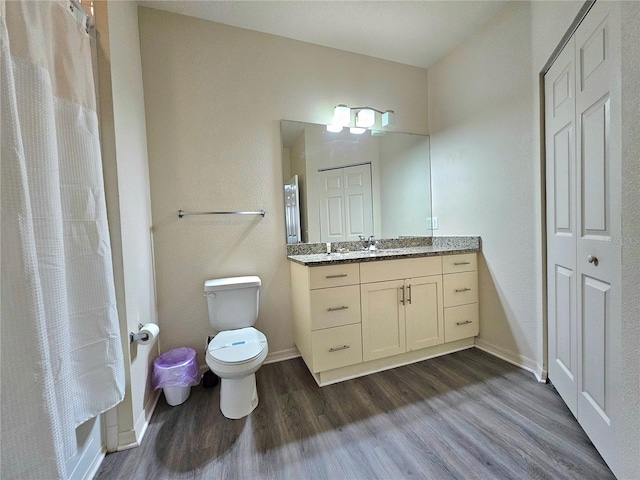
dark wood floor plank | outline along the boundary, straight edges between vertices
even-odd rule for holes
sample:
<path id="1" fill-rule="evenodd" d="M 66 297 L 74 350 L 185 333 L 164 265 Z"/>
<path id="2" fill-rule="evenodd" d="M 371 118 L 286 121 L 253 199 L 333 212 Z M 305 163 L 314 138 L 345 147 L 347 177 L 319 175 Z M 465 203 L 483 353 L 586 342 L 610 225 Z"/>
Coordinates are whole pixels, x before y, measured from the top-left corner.
<path id="1" fill-rule="evenodd" d="M 477 349 L 470 349 L 449 355 L 320 388 L 315 383 L 301 359 L 265 365 L 257 373 L 259 405 L 248 417 L 237 421 L 224 418 L 219 411 L 219 386 L 209 390 L 194 386 L 189 399 L 183 405 L 171 407 L 161 398 L 140 448 L 107 455 L 95 480 L 128 479 L 194 479 L 198 478 L 251 479 L 452 479 L 606 479 L 614 477 L 552 386 L 537 383 L 531 374 Z"/>

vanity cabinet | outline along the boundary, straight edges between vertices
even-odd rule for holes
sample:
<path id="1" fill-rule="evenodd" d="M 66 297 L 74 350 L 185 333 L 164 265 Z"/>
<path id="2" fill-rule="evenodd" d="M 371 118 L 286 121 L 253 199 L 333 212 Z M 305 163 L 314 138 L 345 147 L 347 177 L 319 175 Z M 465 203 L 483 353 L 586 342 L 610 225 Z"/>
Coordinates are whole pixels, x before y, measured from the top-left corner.
<path id="1" fill-rule="evenodd" d="M 477 268 L 477 258 L 475 253 L 443 257 L 444 310 L 444 336 L 446 343 L 479 334 L 479 314 Z"/>
<path id="2" fill-rule="evenodd" d="M 476 253 L 454 255 L 433 256 L 317 266 L 307 266 L 291 261 L 292 298 L 294 315 L 294 335 L 297 348 L 319 384 L 323 385 L 466 348 L 473 346 L 473 337 L 479 333 Z"/>
<path id="3" fill-rule="evenodd" d="M 358 263 L 315 267 L 311 268 L 292 263 L 292 300 L 296 325 L 294 331 L 295 342 L 311 371 L 315 373 L 362 362 L 362 350 L 359 267 Z"/>
<path id="4" fill-rule="evenodd" d="M 363 361 L 368 361 L 444 343 L 443 306 L 443 295 L 440 256 L 427 258 L 394 260 L 383 262 L 361 264 L 361 291 Z M 403 278 L 408 273 L 419 276 Z"/>

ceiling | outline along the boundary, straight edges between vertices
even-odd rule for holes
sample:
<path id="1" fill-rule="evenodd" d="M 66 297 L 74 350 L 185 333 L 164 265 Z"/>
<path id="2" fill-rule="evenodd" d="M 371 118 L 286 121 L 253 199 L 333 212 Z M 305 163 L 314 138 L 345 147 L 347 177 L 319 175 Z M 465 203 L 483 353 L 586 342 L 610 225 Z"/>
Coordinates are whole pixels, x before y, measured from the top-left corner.
<path id="1" fill-rule="evenodd" d="M 421 0 L 411 1 L 395 0 L 345 1 L 295 0 L 253 1 L 249 0 L 223 1 L 218 0 L 178 1 L 139 0 L 141 5 L 248 29 L 419 67 L 428 68 L 458 44 L 480 29 L 509 2 L 504 1 L 482 0 L 467 1 L 447 0 Z"/>

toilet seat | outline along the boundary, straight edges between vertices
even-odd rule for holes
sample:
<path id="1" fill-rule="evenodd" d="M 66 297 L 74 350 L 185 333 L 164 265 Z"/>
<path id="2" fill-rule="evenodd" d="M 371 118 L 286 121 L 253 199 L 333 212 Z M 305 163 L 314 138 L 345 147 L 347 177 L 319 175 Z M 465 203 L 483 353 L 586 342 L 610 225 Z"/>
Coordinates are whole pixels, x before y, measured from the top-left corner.
<path id="1" fill-rule="evenodd" d="M 261 332 L 252 327 L 242 328 L 242 329 L 223 331 L 216 335 L 207 348 L 207 357 L 219 364 L 228 365 L 239 365 L 251 362 L 256 358 L 261 355 L 267 346 L 267 340 L 265 335 Z"/>

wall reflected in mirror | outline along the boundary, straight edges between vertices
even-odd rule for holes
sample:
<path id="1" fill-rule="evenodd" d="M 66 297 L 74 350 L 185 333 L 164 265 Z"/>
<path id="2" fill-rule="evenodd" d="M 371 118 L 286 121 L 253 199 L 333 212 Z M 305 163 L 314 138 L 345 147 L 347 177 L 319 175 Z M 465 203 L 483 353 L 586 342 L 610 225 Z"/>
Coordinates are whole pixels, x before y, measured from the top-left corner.
<path id="1" fill-rule="evenodd" d="M 304 243 L 354 241 L 360 237 L 393 238 L 409 236 L 431 236 L 433 231 L 427 226 L 431 216 L 431 174 L 428 136 L 393 132 L 366 132 L 357 136 L 346 129 L 337 133 L 327 131 L 325 125 L 281 120 L 283 180 L 285 195 L 286 243 Z"/>

